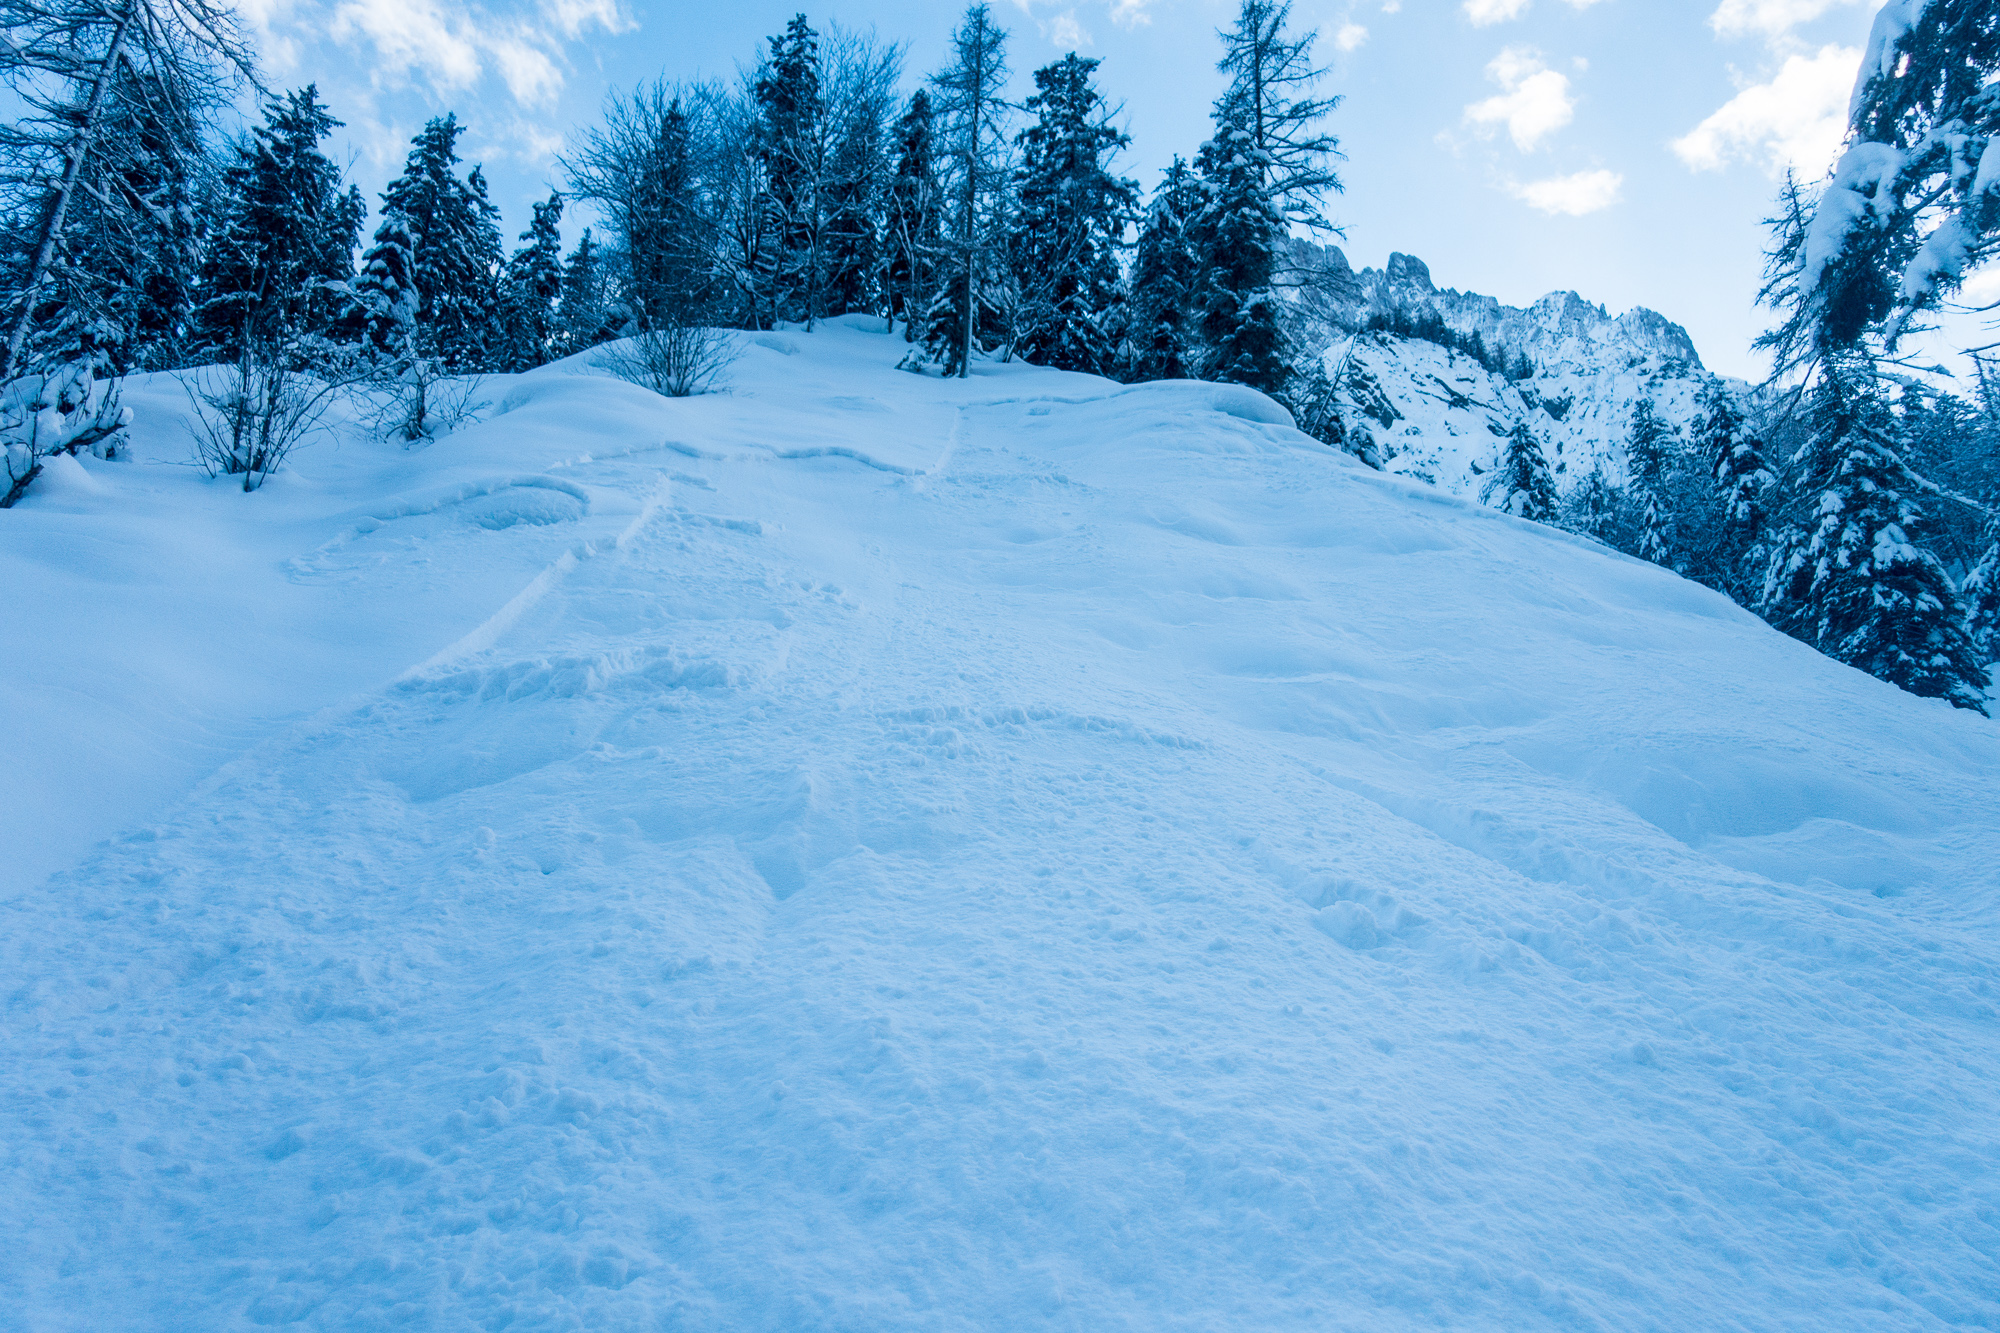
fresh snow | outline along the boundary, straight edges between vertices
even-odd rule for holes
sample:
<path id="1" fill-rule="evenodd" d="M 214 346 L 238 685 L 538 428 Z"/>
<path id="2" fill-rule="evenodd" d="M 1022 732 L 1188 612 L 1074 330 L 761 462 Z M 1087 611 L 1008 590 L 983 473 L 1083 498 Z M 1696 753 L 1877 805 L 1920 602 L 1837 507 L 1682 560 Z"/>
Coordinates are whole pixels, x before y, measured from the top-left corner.
<path id="1" fill-rule="evenodd" d="M 1298 434 L 1266 398 L 1218 385 L 1135 386 L 988 362 L 966 383 L 894 371 L 903 343 L 858 321 L 744 336 L 729 393 L 670 403 L 569 362 L 486 384 L 487 420 L 412 452 L 339 428 L 251 496 L 191 471 L 172 379 L 139 386 L 137 461 L 66 466 L 0 524 L 7 618 L 8 886 L 0 896 L 1 1329 L 1374 1330 L 1912 1330 L 2000 1327 L 2000 1029 L 1996 1014 L 2000 730 L 1832 663 L 1671 573 L 1362 466 Z"/>

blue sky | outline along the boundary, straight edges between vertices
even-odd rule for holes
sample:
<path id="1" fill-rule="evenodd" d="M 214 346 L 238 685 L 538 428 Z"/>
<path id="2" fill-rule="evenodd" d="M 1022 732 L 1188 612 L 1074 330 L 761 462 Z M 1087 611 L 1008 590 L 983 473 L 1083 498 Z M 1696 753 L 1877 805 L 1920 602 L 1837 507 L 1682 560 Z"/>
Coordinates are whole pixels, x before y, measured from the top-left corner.
<path id="1" fill-rule="evenodd" d="M 1393 249 L 1423 257 L 1439 282 L 1523 304 L 1550 290 L 1575 289 L 1613 311 L 1645 304 L 1688 326 L 1711 367 L 1738 375 L 1757 373 L 1748 342 L 1762 324 L 1753 302 L 1769 205 L 1785 163 L 1817 176 L 1827 168 L 1875 0 L 1294 0 L 1294 24 L 1319 28 L 1329 88 L 1347 99 L 1332 121 L 1348 155 L 1345 196 L 1334 204 L 1355 263 L 1379 265 Z M 316 81 L 347 127 L 341 147 L 354 179 L 373 194 L 400 163 L 409 137 L 430 116 L 454 109 L 469 126 L 463 149 L 486 165 L 510 238 L 527 224 L 528 202 L 561 181 L 556 158 L 568 136 L 594 116 L 606 92 L 649 78 L 731 77 L 799 7 L 799 0 L 561 0 L 470 4 L 439 0 L 250 0 L 245 8 L 276 86 Z M 1218 82 L 1215 30 L 1233 16 L 1236 0 L 995 0 L 1017 79 L 1071 49 L 1102 59 L 1101 84 L 1123 106 L 1134 145 L 1123 167 L 1150 189 L 1165 161 L 1200 144 Z M 939 61 L 959 7 L 913 0 L 841 0 L 806 7 L 816 27 L 832 21 L 906 43 L 909 87 Z"/>

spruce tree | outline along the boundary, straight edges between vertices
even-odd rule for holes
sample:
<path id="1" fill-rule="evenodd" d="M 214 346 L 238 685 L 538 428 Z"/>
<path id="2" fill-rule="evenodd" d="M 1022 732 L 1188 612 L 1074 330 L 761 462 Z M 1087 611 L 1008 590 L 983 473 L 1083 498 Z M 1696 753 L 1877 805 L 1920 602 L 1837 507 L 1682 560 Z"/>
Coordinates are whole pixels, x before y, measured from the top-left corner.
<path id="1" fill-rule="evenodd" d="M 773 319 L 811 320 L 819 314 L 823 278 L 823 190 L 829 170 L 822 121 L 826 113 L 817 33 L 809 25 L 804 14 L 796 14 L 783 34 L 769 38 L 769 54 L 751 90 L 761 114 L 759 153 L 764 164 L 766 184 L 765 202 L 775 240 L 769 298 Z"/>
<path id="2" fill-rule="evenodd" d="M 1651 562 L 1673 568 L 1674 564 L 1671 513 L 1662 493 L 1674 452 L 1674 431 L 1660 419 L 1650 399 L 1641 398 L 1635 403 L 1627 438 L 1627 459 L 1633 487 L 1643 504 L 1638 556 Z"/>
<path id="3" fill-rule="evenodd" d="M 560 355 L 556 305 L 563 292 L 564 280 L 560 228 L 564 197 L 553 191 L 546 202 L 533 204 L 533 222 L 520 238 L 525 243 L 510 259 L 505 278 L 503 331 L 506 339 L 501 368 L 514 371 L 528 370 Z"/>
<path id="4" fill-rule="evenodd" d="M 887 258 L 888 317 L 903 318 L 905 341 L 914 341 L 929 311 L 935 289 L 934 271 L 941 249 L 941 204 L 934 157 L 932 108 L 928 92 L 920 87 L 894 129 L 896 160 L 890 185 L 884 229 Z"/>
<path id="5" fill-rule="evenodd" d="M 1765 460 L 1759 441 L 1749 432 L 1731 394 L 1719 384 L 1710 388 L 1698 431 L 1699 445 L 1709 461 L 1717 499 L 1728 523 L 1752 542 L 1761 532 L 1765 517 L 1765 494 L 1776 478 Z"/>
<path id="6" fill-rule="evenodd" d="M 1072 54 L 1035 72 L 1037 91 L 1024 106 L 1037 119 L 1022 131 L 1010 251 L 1022 300 L 1017 320 L 1017 350 L 1028 361 L 1061 369 L 1103 374 L 1110 369 L 1115 352 L 1107 318 L 1121 297 L 1117 250 L 1135 206 L 1137 184 L 1110 171 L 1109 162 L 1130 140 L 1108 121 L 1108 110 L 1092 79 L 1099 62 Z"/>
<path id="7" fill-rule="evenodd" d="M 1541 445 L 1530 426 L 1523 420 L 1511 430 L 1501 464 L 1486 484 L 1483 500 L 1494 507 L 1521 518 L 1544 523 L 1553 521 L 1557 508 L 1557 496 L 1552 473 Z"/>
<path id="8" fill-rule="evenodd" d="M 1195 377 L 1198 338 L 1191 305 L 1202 266 L 1194 248 L 1194 226 L 1205 202 L 1201 184 L 1183 159 L 1176 156 L 1166 171 L 1146 213 L 1137 242 L 1131 276 L 1125 344 L 1121 350 L 1119 377 L 1129 382 Z"/>
<path id="9" fill-rule="evenodd" d="M 353 276 L 353 254 L 358 232 L 357 195 L 341 191 L 340 169 L 321 150 L 320 143 L 340 124 L 319 100 L 314 84 L 266 104 L 263 121 L 235 148 L 235 159 L 223 173 L 223 219 L 201 272 L 195 327 L 205 357 L 232 362 L 251 345 L 296 355 L 302 338 L 326 334 L 340 319 L 347 286 Z"/>
<path id="10" fill-rule="evenodd" d="M 562 278 L 562 289 L 557 314 L 561 353 L 570 356 L 609 339 L 614 334 L 607 326 L 604 281 L 599 251 L 590 229 L 586 227 L 577 246 L 565 263 Z"/>
<path id="11" fill-rule="evenodd" d="M 1197 293 L 1198 325 L 1205 347 L 1203 378 L 1246 385 L 1276 397 L 1284 392 L 1290 363 L 1274 283 L 1284 222 L 1265 183 L 1269 167 L 1242 121 L 1234 117 L 1219 123 L 1215 137 L 1202 146 L 1199 161 L 1207 197 L 1195 229 L 1203 268 Z"/>
<path id="12" fill-rule="evenodd" d="M 1672 518 L 1657 489 L 1648 489 L 1643 492 L 1645 500 L 1638 554 L 1642 559 L 1669 568 L 1675 567 Z"/>
<path id="13" fill-rule="evenodd" d="M 483 174 L 475 166 L 463 181 L 456 174 L 456 143 L 464 128 L 450 115 L 430 121 L 414 140 L 403 173 L 383 191 L 384 229 L 391 214 L 399 216 L 414 259 L 413 277 L 420 301 L 416 322 L 419 350 L 453 372 L 484 369 L 497 308 L 501 246 L 496 209 L 487 198 Z M 377 244 L 387 239 L 378 228 Z"/>
<path id="14" fill-rule="evenodd" d="M 1762 612 L 1773 624 L 1836 659 L 1921 696 L 1944 698 L 1956 706 L 1984 713 L 1985 670 L 1966 628 L 1967 612 L 1936 557 L 1918 544 L 1923 516 L 1915 497 L 1927 487 L 1899 457 L 1896 423 L 1873 389 L 1870 367 L 1829 366 L 1814 390 L 1808 439 L 1796 460 L 1785 525 L 1778 535 L 1764 585 Z"/>
<path id="15" fill-rule="evenodd" d="M 1984 554 L 1968 573 L 1959 591 L 1965 607 L 1965 630 L 1974 650 L 1975 660 L 1991 665 L 2000 663 L 2000 520 L 1993 520 L 1987 528 L 1991 540 Z"/>
<path id="16" fill-rule="evenodd" d="M 386 210 L 354 284 L 357 302 L 362 311 L 362 346 L 365 353 L 386 368 L 401 367 L 417 354 L 421 297 L 416 278 L 415 241 L 408 221 L 397 209 Z"/>

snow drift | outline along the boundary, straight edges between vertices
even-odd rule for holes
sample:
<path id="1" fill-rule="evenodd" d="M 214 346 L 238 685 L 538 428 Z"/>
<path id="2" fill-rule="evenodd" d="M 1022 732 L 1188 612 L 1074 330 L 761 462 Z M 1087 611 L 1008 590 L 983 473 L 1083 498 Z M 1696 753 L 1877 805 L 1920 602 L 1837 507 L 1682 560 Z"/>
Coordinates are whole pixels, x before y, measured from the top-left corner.
<path id="1" fill-rule="evenodd" d="M 945 384 L 892 370 L 901 345 L 855 322 L 742 339 L 730 394 L 671 403 L 565 363 L 494 386 L 492 418 L 414 454 L 347 435 L 247 497 L 162 466 L 187 448 L 161 426 L 128 465 L 95 464 L 0 524 L 0 571 L 30 592 L 9 628 L 10 861 L 29 865 L 4 899 L 0 1329 L 466 1328 L 507 1329 L 1912 1329 L 1999 1326 L 1995 996 L 1999 730 L 1825 660 L 1700 587 L 1598 547 L 1363 468 L 1302 436 L 1256 394 L 1179 383 L 1134 387 L 1009 365 Z"/>

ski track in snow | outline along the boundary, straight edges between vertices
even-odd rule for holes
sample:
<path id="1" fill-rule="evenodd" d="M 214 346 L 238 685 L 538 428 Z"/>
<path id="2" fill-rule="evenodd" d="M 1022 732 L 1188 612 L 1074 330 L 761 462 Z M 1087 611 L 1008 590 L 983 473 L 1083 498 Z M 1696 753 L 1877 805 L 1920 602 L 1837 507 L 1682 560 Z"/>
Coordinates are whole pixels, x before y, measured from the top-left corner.
<path id="1" fill-rule="evenodd" d="M 451 623 L 385 636 L 367 689 L 357 666 L 176 806 L 162 805 L 53 878 L 0 900 L 0 1109 L 10 1210 L 0 1221 L 0 1329 L 1375 1330 L 2000 1328 L 1994 726 L 1832 665 L 1708 592 L 1636 561 L 1370 473 L 1294 433 L 1267 399 L 1215 385 L 1117 386 L 1015 366 L 946 384 L 889 370 L 901 346 L 852 323 L 746 340 L 733 394 L 674 405 L 558 367 L 511 381 L 503 414 L 430 450 L 505 484 L 410 476 L 389 505 L 330 507 L 319 544 L 298 524 L 296 596 L 473 595 Z M 436 516 L 512 486 L 528 509 Z"/>

